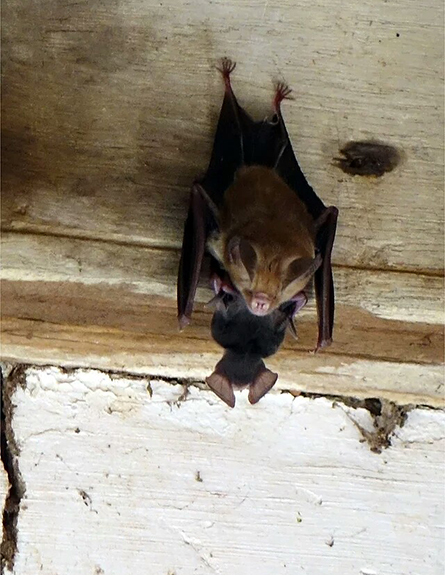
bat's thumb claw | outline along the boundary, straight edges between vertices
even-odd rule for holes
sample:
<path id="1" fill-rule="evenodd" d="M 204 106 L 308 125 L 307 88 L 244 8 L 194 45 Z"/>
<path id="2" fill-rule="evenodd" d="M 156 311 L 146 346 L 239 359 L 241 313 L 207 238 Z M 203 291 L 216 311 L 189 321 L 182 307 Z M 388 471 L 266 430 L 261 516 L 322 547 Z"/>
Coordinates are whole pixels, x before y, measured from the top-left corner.
<path id="1" fill-rule="evenodd" d="M 181 331 L 190 324 L 191 319 L 184 315 L 181 315 L 178 317 L 179 329 Z"/>
<path id="2" fill-rule="evenodd" d="M 316 353 L 320 350 L 324 348 L 329 347 L 332 343 L 332 338 L 328 338 L 326 339 L 322 339 L 317 342 L 317 345 L 315 349 L 311 351 L 313 352 L 311 353 Z"/>

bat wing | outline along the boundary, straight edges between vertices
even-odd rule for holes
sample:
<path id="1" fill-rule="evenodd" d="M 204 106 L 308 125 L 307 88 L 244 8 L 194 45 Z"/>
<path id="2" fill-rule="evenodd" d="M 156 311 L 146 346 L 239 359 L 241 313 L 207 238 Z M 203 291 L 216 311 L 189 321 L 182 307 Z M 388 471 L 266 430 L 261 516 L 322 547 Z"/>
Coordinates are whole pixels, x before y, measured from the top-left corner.
<path id="1" fill-rule="evenodd" d="M 325 209 L 325 210 L 316 222 L 317 232 L 317 246 L 322 256 L 322 264 L 315 273 L 314 278 L 315 291 L 316 295 L 319 330 L 316 350 L 329 346 L 332 342 L 333 327 L 334 323 L 335 300 L 334 287 L 331 260 L 331 256 L 336 230 L 338 214 L 338 209 L 333 206 Z"/>
<path id="2" fill-rule="evenodd" d="M 190 321 L 205 250 L 206 239 L 212 228 L 216 227 L 215 215 L 209 205 L 204 191 L 200 186 L 195 184 L 191 191 L 188 215 L 185 223 L 181 256 L 179 265 L 177 287 L 178 320 L 181 329 L 185 327 Z"/>
<path id="3" fill-rule="evenodd" d="M 206 383 L 213 392 L 229 406 L 233 408 L 235 405 L 235 397 L 232 384 L 224 374 L 220 374 L 215 371 L 206 379 Z"/>
<path id="4" fill-rule="evenodd" d="M 278 375 L 270 370 L 264 366 L 261 370 L 257 375 L 254 381 L 250 386 L 249 389 L 248 399 L 251 404 L 257 403 L 274 385 L 278 379 Z"/>
<path id="5" fill-rule="evenodd" d="M 334 289 L 331 262 L 331 253 L 335 235 L 338 210 L 334 207 L 327 208 L 308 183 L 296 159 L 280 109 L 280 103 L 287 94 L 285 85 L 278 85 L 274 103 L 276 112 L 271 121 L 255 122 L 239 104 L 231 88 L 230 75 L 235 66 L 229 60 L 223 59 L 221 70 L 226 88 L 215 135 L 211 158 L 207 172 L 200 182 L 201 189 L 192 188 L 189 210 L 185 226 L 178 278 L 178 315 L 181 328 L 189 323 L 208 236 L 217 228 L 217 209 L 222 205 L 226 189 L 230 186 L 239 167 L 254 164 L 274 168 L 305 204 L 317 225 L 316 247 L 322 257 L 322 264 L 315 274 L 314 278 L 318 312 L 319 332 L 317 348 L 328 346 L 332 339 L 334 315 Z"/>
<path id="6" fill-rule="evenodd" d="M 338 209 L 332 206 L 327 208 L 309 184 L 298 163 L 280 110 L 280 103 L 289 93 L 284 85 L 278 85 L 274 102 L 275 106 L 275 114 L 271 121 L 267 120 L 255 124 L 255 139 L 256 149 L 255 154 L 257 163 L 273 168 L 296 193 L 306 206 L 315 222 L 317 232 L 316 239 L 316 247 L 322 258 L 322 264 L 315 273 L 314 280 L 317 304 L 319 335 L 316 349 L 328 346 L 332 340 L 334 317 L 335 300 L 333 278 L 331 262 L 331 254 L 337 225 Z"/>
<path id="7" fill-rule="evenodd" d="M 217 212 L 223 201 L 225 191 L 233 181 L 237 169 L 249 161 L 256 124 L 239 105 L 230 85 L 230 73 L 235 69 L 230 60 L 223 59 L 221 70 L 226 88 L 217 126 L 210 162 L 205 176 L 192 187 L 189 208 L 184 230 L 182 248 L 178 274 L 177 291 L 178 319 L 181 328 L 185 327 L 190 321 L 208 236 L 218 228 Z"/>
<path id="8" fill-rule="evenodd" d="M 239 104 L 232 89 L 230 81 L 230 74 L 236 66 L 229 60 L 224 58 L 220 69 L 225 83 L 225 93 L 216 130 L 210 162 L 205 176 L 200 182 L 216 206 L 220 206 L 223 200 L 225 191 L 232 183 L 236 172 L 242 165 L 251 163 L 251 157 L 256 129 L 256 124 L 243 108 Z"/>

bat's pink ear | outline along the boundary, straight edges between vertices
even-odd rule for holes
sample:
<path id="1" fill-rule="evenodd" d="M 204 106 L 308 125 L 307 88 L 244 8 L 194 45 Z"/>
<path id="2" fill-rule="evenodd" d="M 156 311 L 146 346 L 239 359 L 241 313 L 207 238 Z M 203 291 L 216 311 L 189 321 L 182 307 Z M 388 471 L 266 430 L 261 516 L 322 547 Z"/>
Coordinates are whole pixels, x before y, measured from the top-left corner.
<path id="1" fill-rule="evenodd" d="M 230 407 L 234 408 L 235 404 L 235 396 L 233 390 L 232 385 L 228 379 L 224 376 L 217 373 L 218 372 L 213 372 L 205 381 L 211 390 Z"/>
<path id="2" fill-rule="evenodd" d="M 248 398 L 250 403 L 253 404 L 257 403 L 274 385 L 278 379 L 278 375 L 265 367 L 257 376 L 252 384 L 250 385 Z"/>
<path id="3" fill-rule="evenodd" d="M 293 314 L 294 317 L 307 303 L 308 299 L 306 294 L 303 290 L 294 296 L 291 301 L 295 302 L 295 306 Z"/>

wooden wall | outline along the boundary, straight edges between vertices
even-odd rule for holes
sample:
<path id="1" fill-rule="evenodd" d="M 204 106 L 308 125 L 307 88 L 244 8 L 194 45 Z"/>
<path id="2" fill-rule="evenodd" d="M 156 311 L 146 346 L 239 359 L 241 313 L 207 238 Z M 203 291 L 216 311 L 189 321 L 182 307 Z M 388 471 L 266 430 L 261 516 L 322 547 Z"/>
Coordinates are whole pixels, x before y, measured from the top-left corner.
<path id="1" fill-rule="evenodd" d="M 443 98 L 443 5 L 436 0 L 346 3 L 339 0 L 242 2 L 195 0 L 63 2 L 59 0 L 24 2 L 8 0 L 3 8 L 2 233 L 2 359 L 94 367 L 201 380 L 211 371 L 221 352 L 209 338 L 209 311 L 198 305 L 191 327 L 179 334 L 175 316 L 175 278 L 190 182 L 206 169 L 223 90 L 214 66 L 220 56 L 227 55 L 239 62 L 233 81 L 240 102 L 260 118 L 269 112 L 273 79 L 284 78 L 294 89 L 295 100 L 284 103 L 285 119 L 304 173 L 325 202 L 339 206 L 340 218 L 334 256 L 338 309 L 334 346 L 315 356 L 307 353 L 315 343 L 314 306 L 301 314 L 299 343 L 290 342 L 269 364 L 279 370 L 281 388 L 365 397 L 376 395 L 406 403 L 443 403 Z M 376 139 L 399 148 L 404 160 L 394 171 L 376 179 L 347 175 L 334 165 L 342 146 L 351 140 Z M 201 303 L 211 296 L 204 287 L 199 296 Z"/>

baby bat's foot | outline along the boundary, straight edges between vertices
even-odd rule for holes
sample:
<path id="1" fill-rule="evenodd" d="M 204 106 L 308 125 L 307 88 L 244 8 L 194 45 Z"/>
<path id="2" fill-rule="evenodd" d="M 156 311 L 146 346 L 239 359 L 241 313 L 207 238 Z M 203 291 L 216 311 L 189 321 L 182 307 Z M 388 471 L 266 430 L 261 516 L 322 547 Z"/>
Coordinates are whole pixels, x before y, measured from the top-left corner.
<path id="1" fill-rule="evenodd" d="M 234 62 L 228 58 L 224 57 L 221 59 L 220 66 L 216 68 L 220 71 L 223 77 L 225 84 L 227 90 L 231 90 L 230 74 L 233 72 L 236 67 L 236 62 Z"/>
<path id="2" fill-rule="evenodd" d="M 302 291 L 297 294 L 289 301 L 293 303 L 292 310 L 288 316 L 288 326 L 291 333 L 294 338 L 298 341 L 298 337 L 294 321 L 295 317 L 298 313 L 306 304 L 308 300 L 306 293 Z"/>
<path id="3" fill-rule="evenodd" d="M 280 106 L 281 102 L 285 99 L 293 99 L 290 95 L 292 93 L 292 89 L 288 85 L 283 82 L 278 82 L 275 87 L 275 96 L 273 102 L 273 107 L 276 113 L 280 115 Z"/>

